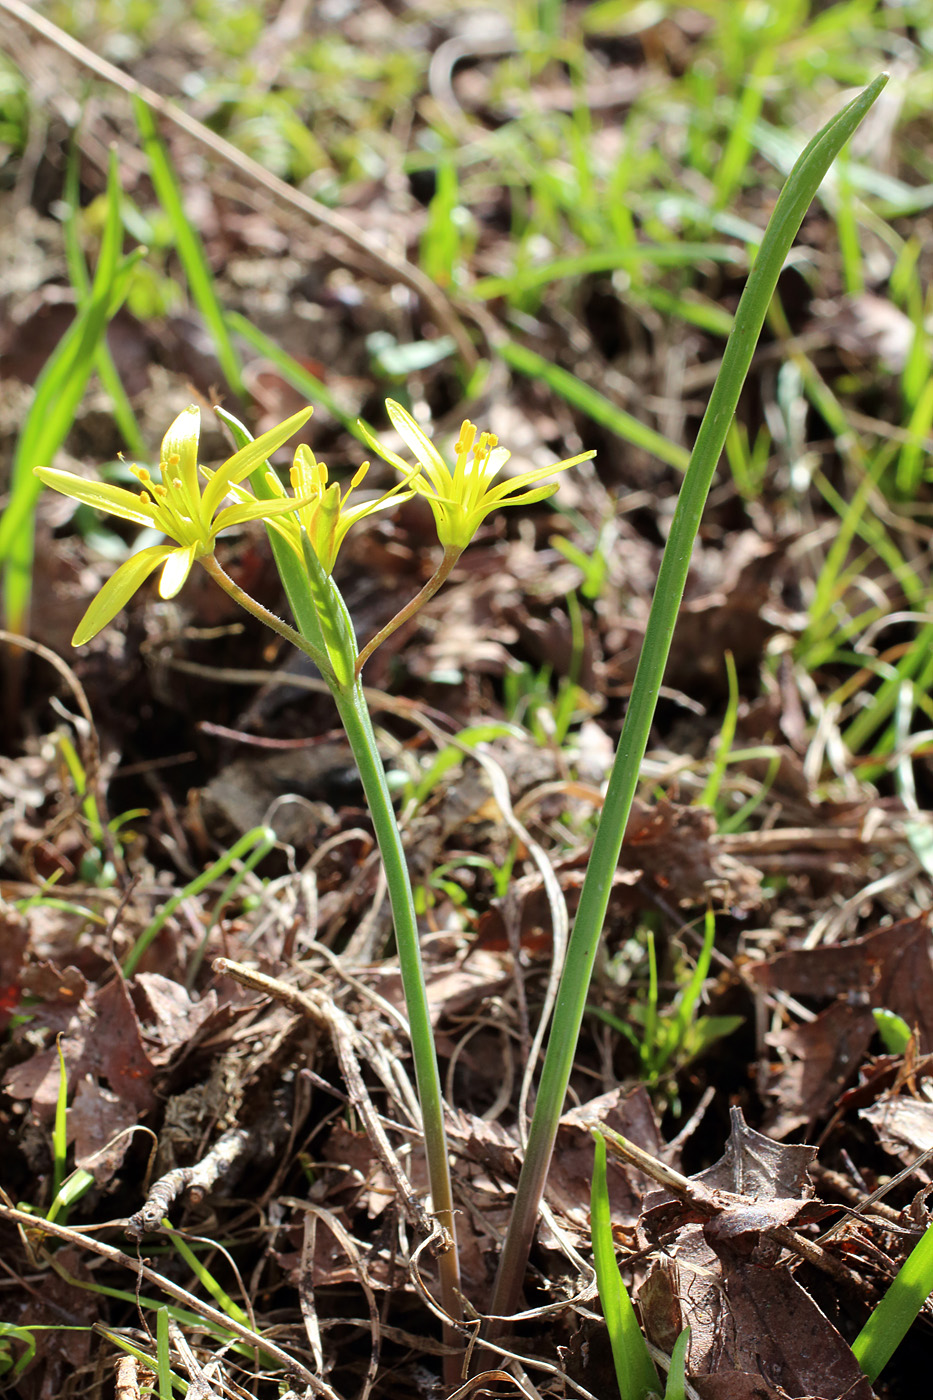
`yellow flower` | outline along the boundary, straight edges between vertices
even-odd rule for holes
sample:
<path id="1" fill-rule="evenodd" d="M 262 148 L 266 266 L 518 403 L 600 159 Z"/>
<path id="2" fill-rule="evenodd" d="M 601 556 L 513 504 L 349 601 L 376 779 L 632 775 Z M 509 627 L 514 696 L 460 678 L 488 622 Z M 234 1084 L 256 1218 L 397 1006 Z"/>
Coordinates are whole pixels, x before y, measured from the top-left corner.
<path id="1" fill-rule="evenodd" d="M 296 450 L 290 478 L 295 497 L 288 497 L 275 474 L 267 474 L 266 481 L 272 490 L 292 506 L 293 514 L 269 521 L 270 525 L 288 540 L 303 559 L 300 530 L 304 528 L 314 553 L 327 574 L 331 574 L 341 544 L 351 526 L 364 517 L 410 498 L 415 492 L 406 489 L 408 480 L 399 483 L 377 498 L 348 506 L 350 495 L 361 483 L 369 470 L 370 462 L 364 462 L 353 476 L 342 496 L 339 483 L 329 481 L 327 465 L 316 460 L 310 448 L 302 444 Z M 420 468 L 406 468 L 406 477 L 411 478 Z"/>
<path id="2" fill-rule="evenodd" d="M 532 503 L 550 497 L 558 488 L 556 481 L 541 485 L 532 484 L 596 455 L 592 451 L 494 483 L 497 476 L 511 455 L 509 451 L 498 446 L 496 436 L 485 431 L 477 436 L 477 428 L 467 420 L 463 422 L 455 448 L 455 464 L 452 472 L 434 445 L 407 411 L 394 400 L 386 400 L 389 418 L 421 467 L 421 474 L 410 479 L 412 489 L 426 498 L 434 513 L 439 541 L 450 554 L 459 553 L 469 544 L 485 517 L 498 507 Z M 364 424 L 359 423 L 369 445 L 400 471 L 409 474 L 411 469 L 400 456 L 383 446 Z"/>
<path id="3" fill-rule="evenodd" d="M 75 647 L 91 639 L 116 615 L 156 567 L 163 566 L 158 592 L 165 600 L 178 594 L 195 560 L 213 553 L 216 536 L 227 527 L 293 510 L 296 502 L 257 500 L 238 488 L 238 484 L 294 433 L 310 417 L 311 408 L 302 411 L 243 447 L 209 477 L 202 494 L 197 457 L 200 425 L 200 410 L 192 405 L 178 416 L 163 438 L 160 456 L 161 483 L 153 480 L 147 469 L 134 466 L 130 469 L 143 488 L 138 494 L 108 483 L 89 481 L 75 474 L 44 467 L 34 467 L 34 474 L 46 485 L 74 499 L 137 524 L 157 530 L 177 543 L 147 547 L 127 559 L 105 584 L 89 606 L 72 639 Z M 221 503 L 235 489 L 238 503 L 219 510 Z"/>

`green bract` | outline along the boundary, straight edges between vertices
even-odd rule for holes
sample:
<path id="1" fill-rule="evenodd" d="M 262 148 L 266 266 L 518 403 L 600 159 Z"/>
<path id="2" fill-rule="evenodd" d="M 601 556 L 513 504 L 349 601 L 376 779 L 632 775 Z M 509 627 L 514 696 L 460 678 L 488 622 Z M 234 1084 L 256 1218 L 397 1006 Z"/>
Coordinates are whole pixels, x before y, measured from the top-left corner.
<path id="1" fill-rule="evenodd" d="M 459 553 L 469 544 L 485 517 L 498 507 L 532 503 L 550 497 L 557 489 L 557 484 L 532 485 L 553 474 L 595 456 L 592 451 L 506 479 L 497 485 L 492 484 L 511 455 L 507 449 L 498 447 L 496 435 L 484 432 L 477 437 L 477 429 L 468 419 L 463 422 L 455 448 L 455 464 L 452 472 L 436 448 L 409 413 L 394 400 L 386 400 L 386 407 L 393 425 L 410 449 L 421 469 L 421 474 L 411 477 L 411 467 L 397 454 L 383 446 L 362 421 L 358 425 L 370 446 L 406 476 L 414 490 L 426 498 L 435 516 L 439 542 L 449 551 Z"/>
<path id="2" fill-rule="evenodd" d="M 121 610 L 149 575 L 163 564 L 159 593 L 166 600 L 178 594 L 195 560 L 213 553 L 216 536 L 225 528 L 295 510 L 296 501 L 290 498 L 280 501 L 258 500 L 241 491 L 235 504 L 219 509 L 225 497 L 261 463 L 299 429 L 313 411 L 308 407 L 239 450 L 209 477 L 202 494 L 197 459 L 201 411 L 192 405 L 177 417 L 163 439 L 160 455 L 161 482 L 155 482 L 146 468 L 131 467 L 143 489 L 137 494 L 112 484 L 87 480 L 74 474 L 45 467 L 34 467 L 34 473 L 43 483 L 69 497 L 132 522 L 155 529 L 175 541 L 174 545 L 155 545 L 139 551 L 121 565 L 91 602 L 71 641 L 76 647 L 90 640 Z"/>

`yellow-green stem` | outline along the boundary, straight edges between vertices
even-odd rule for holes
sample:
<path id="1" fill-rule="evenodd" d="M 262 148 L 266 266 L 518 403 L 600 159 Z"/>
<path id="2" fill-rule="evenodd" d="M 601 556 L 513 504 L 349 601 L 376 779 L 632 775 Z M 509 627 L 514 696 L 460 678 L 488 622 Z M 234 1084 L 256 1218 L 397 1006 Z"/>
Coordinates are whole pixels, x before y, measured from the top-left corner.
<path id="1" fill-rule="evenodd" d="M 382 857 L 393 916 L 402 979 L 408 1015 L 419 1102 L 421 1107 L 429 1178 L 434 1214 L 450 1237 L 451 1247 L 438 1256 L 441 1303 L 449 1315 L 458 1321 L 462 1316 L 459 1268 L 455 1220 L 440 1078 L 427 998 L 411 884 L 401 836 L 361 684 L 357 680 L 347 691 L 334 690 L 334 698 L 357 764 Z M 459 1357 L 445 1356 L 445 1379 L 450 1386 L 459 1384 Z M 444 1326 L 444 1341 L 455 1348 L 462 1342 L 455 1326 Z"/>
<path id="2" fill-rule="evenodd" d="M 462 552 L 459 548 L 447 546 L 441 563 L 437 570 L 415 597 L 403 608 L 368 642 L 357 659 L 355 671 L 358 678 L 366 662 L 376 649 L 404 623 L 414 616 L 436 593 L 447 579 Z"/>
<path id="3" fill-rule="evenodd" d="M 239 605 L 285 640 L 290 642 L 313 661 L 329 685 L 334 682 L 333 671 L 325 654 L 318 648 L 309 643 L 300 633 L 282 620 L 247 593 L 229 577 L 213 555 L 205 555 L 199 561 L 213 580 Z"/>
<path id="4" fill-rule="evenodd" d="M 296 632 L 238 588 L 213 559 L 202 563 L 230 596 L 315 660 L 332 693 L 359 770 L 386 874 L 409 1022 L 433 1208 L 439 1222 L 448 1235 L 452 1246 L 438 1257 L 440 1300 L 447 1314 L 456 1321 L 463 1317 L 453 1201 L 440 1079 L 426 993 L 412 889 L 400 833 L 359 675 L 353 628 L 343 600 L 331 576 L 326 574 L 303 531 L 301 556 L 274 529 L 268 532 L 278 569 L 300 632 Z M 451 1393 L 461 1381 L 462 1339 L 455 1325 L 444 1326 L 444 1340 L 450 1352 L 444 1357 L 444 1380 Z M 239 447 L 250 440 L 248 432 L 230 414 L 220 413 Z M 271 494 L 262 468 L 249 479 L 258 497 Z M 456 560 L 446 558 L 427 587 L 438 587 Z"/>

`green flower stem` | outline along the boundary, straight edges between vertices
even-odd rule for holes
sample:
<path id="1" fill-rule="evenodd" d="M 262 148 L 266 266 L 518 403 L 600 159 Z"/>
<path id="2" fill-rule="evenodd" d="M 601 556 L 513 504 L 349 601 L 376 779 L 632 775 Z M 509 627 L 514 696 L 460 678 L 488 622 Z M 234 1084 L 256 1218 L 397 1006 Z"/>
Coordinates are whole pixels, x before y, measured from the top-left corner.
<path id="1" fill-rule="evenodd" d="M 280 619 L 237 585 L 226 573 L 213 555 L 205 555 L 199 561 L 212 579 L 238 604 L 285 640 L 293 644 L 313 661 L 329 684 L 334 684 L 335 677 L 325 652 L 319 647 L 308 641 L 302 634 Z"/>
<path id="2" fill-rule="evenodd" d="M 334 688 L 332 692 L 359 771 L 383 863 L 392 913 L 408 1019 L 418 1098 L 421 1111 L 430 1188 L 434 1213 L 447 1238 L 437 1258 L 441 1305 L 454 1322 L 462 1318 L 459 1257 L 442 1094 L 433 1030 L 430 1019 L 411 883 L 401 837 L 362 685 L 356 679 L 347 691 Z M 444 1323 L 443 1338 L 449 1350 L 443 1361 L 445 1381 L 450 1392 L 461 1383 L 462 1338 L 453 1323 Z"/>
<path id="3" fill-rule="evenodd" d="M 407 1012 L 434 1213 L 447 1238 L 438 1259 L 441 1302 L 451 1319 L 458 1320 L 462 1317 L 458 1250 L 440 1078 L 426 990 L 411 883 L 401 836 L 364 693 L 356 671 L 357 655 L 352 623 L 340 592 L 317 558 L 305 533 L 301 532 L 306 566 L 305 587 L 313 600 L 317 625 L 332 667 L 331 691 L 357 764 L 383 862 L 394 925 Z M 460 1381 L 459 1335 L 454 1324 L 445 1324 L 444 1339 L 452 1351 L 444 1358 L 445 1380 L 453 1389 Z"/>
<path id="4" fill-rule="evenodd" d="M 681 489 L 661 565 L 636 676 L 568 948 L 515 1203 L 499 1265 L 490 1311 L 498 1319 L 515 1312 L 574 1058 L 595 956 L 607 909 L 611 885 L 645 753 L 698 527 L 717 464 L 780 272 L 805 213 L 833 159 L 864 117 L 888 79 L 882 74 L 814 136 L 797 161 L 777 201 L 740 302 L 718 374 Z M 492 1321 L 489 1336 L 502 1332 L 502 1321 Z"/>
<path id="5" fill-rule="evenodd" d="M 450 1318 L 462 1319 L 459 1260 L 440 1078 L 427 999 L 412 888 L 402 841 L 362 686 L 358 678 L 356 649 L 351 622 L 343 599 L 330 576 L 325 574 L 303 531 L 304 562 L 276 530 L 267 529 L 278 569 L 299 631 L 295 632 L 238 588 L 212 559 L 208 571 L 233 598 L 312 658 L 329 685 L 359 770 L 386 874 L 408 1016 L 418 1096 L 421 1109 L 430 1188 L 434 1212 L 450 1243 L 437 1257 L 441 1303 Z M 460 1382 L 462 1339 L 454 1324 L 444 1326 L 444 1340 L 450 1349 L 444 1360 L 444 1377 L 451 1392 Z M 232 415 L 219 412 L 239 447 L 249 440 L 249 433 Z M 249 480 L 258 497 L 271 495 L 262 467 Z"/>
<path id="6" fill-rule="evenodd" d="M 450 1239 L 450 1247 L 438 1256 L 441 1303 L 448 1314 L 458 1321 L 462 1316 L 456 1230 L 440 1079 L 427 998 L 411 884 L 401 836 L 361 684 L 356 680 L 347 691 L 334 691 L 335 701 L 358 767 L 384 865 L 394 923 L 402 980 L 409 1022 L 418 1096 L 422 1114 L 429 1179 L 434 1213 Z M 444 1359 L 453 1363 L 447 1381 L 459 1384 L 459 1361 L 456 1355 Z M 445 1342 L 457 1347 L 461 1340 L 455 1327 L 445 1327 Z"/>
<path id="7" fill-rule="evenodd" d="M 463 551 L 455 546 L 447 546 L 441 563 L 436 571 L 416 596 L 397 613 L 364 647 L 356 662 L 355 673 L 358 678 L 366 662 L 378 647 L 404 623 L 414 616 L 437 592 L 446 580 Z"/>

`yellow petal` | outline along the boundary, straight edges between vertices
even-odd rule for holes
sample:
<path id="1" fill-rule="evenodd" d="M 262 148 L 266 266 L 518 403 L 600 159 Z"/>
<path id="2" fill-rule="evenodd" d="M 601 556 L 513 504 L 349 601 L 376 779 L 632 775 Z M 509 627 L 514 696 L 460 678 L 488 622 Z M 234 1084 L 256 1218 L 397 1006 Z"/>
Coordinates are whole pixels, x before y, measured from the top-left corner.
<path id="1" fill-rule="evenodd" d="M 411 476 L 413 467 L 398 454 L 381 443 L 368 424 L 363 419 L 357 419 L 357 425 L 368 446 L 390 464 L 406 476 Z"/>
<path id="2" fill-rule="evenodd" d="M 438 450 L 411 415 L 396 401 L 387 399 L 386 408 L 393 425 L 438 490 L 449 490 L 451 474 L 447 465 Z"/>
<path id="3" fill-rule="evenodd" d="M 72 646 L 79 646 L 90 640 L 107 625 L 125 605 L 149 575 L 174 551 L 171 546 L 155 546 L 143 550 L 127 559 L 104 585 L 89 606 L 75 632 L 72 642 Z"/>
<path id="4" fill-rule="evenodd" d="M 142 525 L 152 526 L 154 522 L 153 511 L 143 503 L 137 494 L 108 483 L 88 480 L 73 473 L 42 467 L 34 467 L 33 472 L 45 485 L 75 500 Z"/>
<path id="5" fill-rule="evenodd" d="M 218 533 L 224 529 L 254 520 L 265 520 L 274 516 L 295 513 L 302 506 L 308 504 L 312 497 L 296 499 L 289 497 L 281 500 L 244 500 L 237 504 L 224 508 L 216 517 L 214 524 L 214 534 Z M 299 527 L 296 519 L 293 527 L 297 531 Z"/>
<path id="6" fill-rule="evenodd" d="M 515 503 L 503 501 L 503 497 L 508 497 L 524 488 L 595 456 L 595 451 L 592 450 L 548 466 L 531 470 L 506 479 L 491 487 L 484 495 L 484 500 L 496 504 Z"/>
<path id="7" fill-rule="evenodd" d="M 189 516 L 194 520 L 197 515 L 197 503 L 200 498 L 200 487 L 197 462 L 200 426 L 200 411 L 197 406 L 191 405 L 176 418 L 164 436 L 161 447 L 160 462 L 163 479 L 166 483 L 177 478 L 181 480 Z"/>
<path id="8" fill-rule="evenodd" d="M 314 411 L 309 407 L 293 415 L 283 422 L 243 447 L 213 473 L 204 493 L 203 509 L 208 519 L 212 517 L 232 485 L 237 484 L 259 466 L 305 423 Z"/>
<path id="9" fill-rule="evenodd" d="M 184 548 L 170 549 L 159 583 L 159 594 L 164 599 L 170 599 L 177 595 L 186 580 L 198 551 L 198 543 L 193 543 Z"/>

